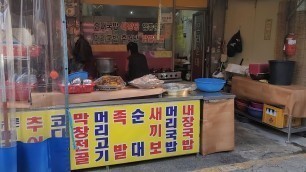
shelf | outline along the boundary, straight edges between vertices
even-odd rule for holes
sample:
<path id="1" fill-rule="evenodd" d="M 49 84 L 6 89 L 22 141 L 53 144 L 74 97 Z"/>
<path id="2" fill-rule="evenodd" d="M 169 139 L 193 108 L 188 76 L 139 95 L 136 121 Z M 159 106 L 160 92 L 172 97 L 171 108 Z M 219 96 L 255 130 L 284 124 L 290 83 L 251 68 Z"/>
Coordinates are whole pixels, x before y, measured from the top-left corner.
<path id="1" fill-rule="evenodd" d="M 31 72 L 31 59 L 34 58 L 38 57 L 40 53 L 40 49 L 38 46 L 34 45 L 24 47 L 23 45 L 19 44 L 16 45 L 18 51 L 16 53 L 15 44 L 11 45 L 9 43 L 9 46 L 13 46 L 13 51 L 12 55 L 5 53 L 5 56 L 3 52 L 1 59 L 3 59 L 4 63 L 8 63 L 10 61 L 8 60 L 17 61 L 16 63 L 18 64 L 17 70 L 23 71 L 24 64 L 26 61 L 27 75 L 30 76 Z M 18 91 L 23 88 L 29 88 L 27 86 L 23 85 L 21 85 L 22 88 L 19 88 L 20 86 L 17 86 L 20 84 L 13 83 L 9 83 L 9 85 L 6 85 L 5 83 L 5 87 L 0 88 L 0 90 L 4 91 L 4 88 L 9 89 L 15 88 L 15 92 Z M 31 99 L 31 89 L 28 89 L 28 100 L 30 103 Z M 18 72 L 14 71 L 15 74 Z M 11 85 L 11 84 L 15 84 L 16 85 Z M 26 50 L 23 49 L 26 48 Z M 17 96 L 19 93 L 17 94 L 16 92 Z M 28 82 L 29 84 L 29 79 Z"/>
<path id="2" fill-rule="evenodd" d="M 266 126 L 268 126 L 279 131 L 286 133 L 288 133 L 288 127 L 284 128 L 278 128 L 267 124 L 262 122 L 261 120 L 253 117 L 246 113 L 239 110 L 235 109 L 235 114 L 241 115 L 249 119 L 258 123 L 260 123 Z M 295 127 L 297 128 L 293 127 L 291 129 L 291 133 L 295 133 L 304 132 L 306 131 L 306 126 L 303 126 L 299 127 Z"/>
<path id="3" fill-rule="evenodd" d="M 31 58 L 30 57 L 18 56 L 13 56 L 15 57 L 11 59 L 18 60 L 30 60 Z M 7 60 L 8 58 L 9 57 L 4 57 L 4 60 Z"/>

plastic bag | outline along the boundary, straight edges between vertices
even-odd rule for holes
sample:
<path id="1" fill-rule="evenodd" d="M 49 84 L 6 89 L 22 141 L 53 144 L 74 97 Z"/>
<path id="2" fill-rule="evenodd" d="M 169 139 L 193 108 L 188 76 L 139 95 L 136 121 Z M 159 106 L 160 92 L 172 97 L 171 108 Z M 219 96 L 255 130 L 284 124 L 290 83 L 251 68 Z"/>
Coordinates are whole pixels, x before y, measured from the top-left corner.
<path id="1" fill-rule="evenodd" d="M 165 81 L 160 80 L 155 76 L 151 74 L 138 78 L 137 78 L 129 82 L 129 84 L 138 88 L 145 89 L 150 89 L 154 88 L 161 87 L 164 82 Z"/>
<path id="2" fill-rule="evenodd" d="M 242 51 L 242 42 L 240 33 L 240 29 L 236 34 L 234 34 L 230 40 L 227 45 L 227 53 L 228 57 L 233 57 L 237 54 L 235 53 L 241 53 Z"/>
<path id="3" fill-rule="evenodd" d="M 37 83 L 37 79 L 35 75 L 29 75 L 25 73 L 21 75 L 15 75 L 15 82 L 18 84 L 24 84 L 35 85 Z"/>

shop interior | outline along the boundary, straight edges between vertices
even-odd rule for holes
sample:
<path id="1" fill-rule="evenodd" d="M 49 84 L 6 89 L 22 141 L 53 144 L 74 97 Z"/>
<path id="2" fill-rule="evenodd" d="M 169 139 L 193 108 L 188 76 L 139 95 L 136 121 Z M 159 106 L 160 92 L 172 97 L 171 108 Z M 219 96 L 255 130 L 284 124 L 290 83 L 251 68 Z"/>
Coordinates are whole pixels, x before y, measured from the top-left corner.
<path id="1" fill-rule="evenodd" d="M 211 19 L 204 16 L 203 26 L 204 30 L 199 37 L 196 33 L 195 20 L 196 15 L 200 13 L 208 14 L 208 11 L 187 9 L 181 10 L 173 10 L 173 8 L 164 4 L 160 7 L 116 5 L 82 3 L 79 0 L 70 0 L 65 3 L 67 26 L 68 50 L 71 50 L 74 46 L 77 35 L 82 34 L 90 44 L 93 52 L 94 62 L 92 68 L 95 74 L 93 80 L 108 74 L 120 76 L 125 80 L 128 53 L 125 45 L 130 41 L 138 42 L 139 51 L 146 56 L 151 73 L 157 76 L 165 75 L 170 78 L 162 79 L 167 82 L 184 80 L 187 81 L 193 81 L 197 78 L 207 76 L 227 78 L 224 69 L 228 63 L 247 65 L 251 63 L 262 63 L 272 56 L 276 57 L 273 53 L 273 49 L 280 49 L 280 45 L 274 48 L 272 42 L 279 39 L 276 35 L 276 27 L 269 28 L 269 23 L 274 25 L 277 23 L 268 20 L 260 25 L 266 26 L 265 38 L 263 42 L 258 36 L 253 37 L 249 36 L 254 33 L 258 35 L 261 33 L 259 26 L 251 28 L 257 21 L 248 25 L 247 19 L 229 21 L 223 16 L 225 23 L 220 24 L 222 21 L 213 20 L 213 26 L 211 29 L 205 22 Z M 61 70 L 62 66 L 58 66 L 56 61 L 61 58 L 56 58 L 57 53 L 52 51 L 43 51 L 47 48 L 55 50 L 59 49 L 45 38 L 46 35 L 56 34 L 56 23 L 47 23 L 43 20 L 49 15 L 55 15 L 40 11 L 26 10 L 32 6 L 26 4 L 21 13 L 19 11 L 20 6 L 13 4 L 12 9 L 14 17 L 13 24 L 23 22 L 19 20 L 21 14 L 25 16 L 23 23 L 24 27 L 24 37 L 37 36 L 32 40 L 33 44 L 38 45 L 39 58 L 30 58 L 29 63 L 25 61 L 19 61 L 24 65 L 16 65 L 17 75 L 31 73 L 32 78 L 36 77 L 39 92 L 44 92 L 56 89 L 58 83 L 53 80 L 49 76 L 52 71 L 56 72 Z M 226 44 L 239 29 L 244 35 L 243 41 L 245 48 L 241 53 L 237 53 L 234 58 L 222 56 L 226 53 Z M 301 70 L 296 70 L 298 77 L 293 80 L 300 84 L 304 82 Z M 148 31 L 140 31 L 134 29 L 144 24 Z M 228 16 L 235 18 L 232 8 L 228 8 Z M 208 43 L 211 44 L 211 51 L 203 52 Z M 195 50 L 200 47 L 200 59 L 197 59 Z M 262 16 L 250 16 L 258 20 L 267 16 L 263 13 Z M 47 3 L 42 1 L 38 6 L 51 6 Z M 33 20 L 31 16 L 33 13 L 41 13 Z M 133 23 L 137 23 L 140 19 L 143 22 L 133 27 Z M 127 24 L 122 28 L 119 29 L 119 23 Z M 174 71 L 173 78 L 166 74 Z M 201 40 L 201 45 L 197 45 L 197 37 Z M 217 8 L 214 17 L 219 17 L 218 10 Z M 211 31 L 212 34 L 207 35 L 205 31 Z M 267 50 L 262 48 L 264 45 L 270 48 Z M 219 73 L 223 70 L 222 75 L 214 75 Z M 110 65 L 101 67 L 102 65 L 107 63 Z M 275 14 L 271 19 L 276 20 Z M 132 29 L 127 28 L 130 23 Z M 161 19 L 159 24 L 159 12 Z M 71 51 L 68 56 L 72 57 Z M 105 28 L 110 27 L 111 31 Z M 159 41 L 157 37 L 159 31 Z M 263 46 L 259 50 L 259 45 Z M 16 31 L 15 38 L 18 36 Z M 258 9 L 253 12 L 257 13 Z M 50 57 L 54 57 L 50 61 Z M 257 46 L 252 46 L 256 43 Z"/>
<path id="2" fill-rule="evenodd" d="M 194 14 L 199 13 L 201 12 L 199 11 L 193 10 L 177 10 L 175 16 L 175 20 L 174 24 L 175 30 L 175 59 L 174 70 L 181 71 L 182 73 L 182 79 L 187 81 L 191 81 L 191 69 L 193 54 L 194 56 L 193 52 L 196 46 L 193 41 L 195 35 L 193 35 L 195 27 L 192 26 L 196 25 L 194 23 Z M 201 11 L 203 14 L 204 12 L 205 11 Z"/>
<path id="3" fill-rule="evenodd" d="M 137 42 L 140 52 L 146 55 L 151 74 L 157 71 L 172 71 L 172 33 L 172 23 L 164 23 L 162 24 L 158 23 L 158 13 L 163 14 L 167 14 L 169 17 L 172 13 L 172 8 L 162 7 L 163 8 L 151 7 L 117 6 L 109 5 L 102 5 L 82 4 L 82 12 L 81 17 L 82 22 L 81 27 L 81 31 L 93 47 L 98 47 L 93 51 L 94 55 L 97 60 L 97 65 L 101 64 L 101 62 L 105 61 L 105 56 L 114 65 L 109 68 L 114 68 L 107 71 L 97 71 L 99 76 L 111 73 L 125 78 L 127 58 L 129 56 L 126 48 L 127 42 Z M 112 31 L 107 31 L 103 28 L 106 23 L 111 24 L 118 25 L 110 30 Z M 160 36 L 159 41 L 156 38 L 158 31 Z M 97 66 L 97 69 L 101 69 L 101 66 Z M 157 59 L 157 55 L 162 57 Z M 99 11 L 98 13 L 94 11 Z"/>

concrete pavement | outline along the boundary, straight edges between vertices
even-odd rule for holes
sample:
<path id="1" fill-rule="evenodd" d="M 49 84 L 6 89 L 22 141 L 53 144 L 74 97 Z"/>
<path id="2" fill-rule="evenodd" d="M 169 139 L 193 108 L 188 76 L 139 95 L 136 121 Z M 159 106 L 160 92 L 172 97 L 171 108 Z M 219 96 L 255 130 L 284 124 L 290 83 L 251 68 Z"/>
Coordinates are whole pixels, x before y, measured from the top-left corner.
<path id="1" fill-rule="evenodd" d="M 297 155 L 285 156 L 281 157 L 277 157 L 260 160 L 255 160 L 242 163 L 233 164 L 214 167 L 210 168 L 206 168 L 199 170 L 193 171 L 196 172 L 225 172 L 234 171 L 238 172 L 242 171 L 249 172 L 255 172 L 253 171 L 260 172 L 305 172 L 306 170 L 306 154 L 299 154 Z"/>
<path id="2" fill-rule="evenodd" d="M 92 169 L 81 170 L 81 172 L 102 172 L 106 171 L 117 172 L 166 172 L 171 171 L 175 172 L 196 171 L 263 171 L 271 172 L 275 171 L 280 172 L 285 171 L 300 172 L 306 172 L 306 138 L 294 135 L 292 138 L 292 144 L 286 144 L 286 134 L 277 131 L 254 123 L 246 123 L 236 122 L 235 137 L 236 146 L 234 151 L 218 153 L 205 156 L 191 155 L 168 158 L 147 161 L 111 166 L 107 170 L 105 167 Z"/>

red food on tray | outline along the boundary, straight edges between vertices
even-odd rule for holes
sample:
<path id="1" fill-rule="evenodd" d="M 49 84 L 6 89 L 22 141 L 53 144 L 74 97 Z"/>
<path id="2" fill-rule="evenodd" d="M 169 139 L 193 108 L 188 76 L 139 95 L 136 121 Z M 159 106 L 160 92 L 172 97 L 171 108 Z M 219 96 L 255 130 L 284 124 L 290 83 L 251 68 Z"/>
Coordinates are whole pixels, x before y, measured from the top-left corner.
<path id="1" fill-rule="evenodd" d="M 69 85 L 68 88 L 68 93 L 71 94 L 75 94 L 90 93 L 94 91 L 94 88 L 95 84 L 92 84 L 88 85 Z M 61 84 L 60 86 L 59 84 L 60 89 L 62 93 L 65 93 L 65 86 Z"/>

